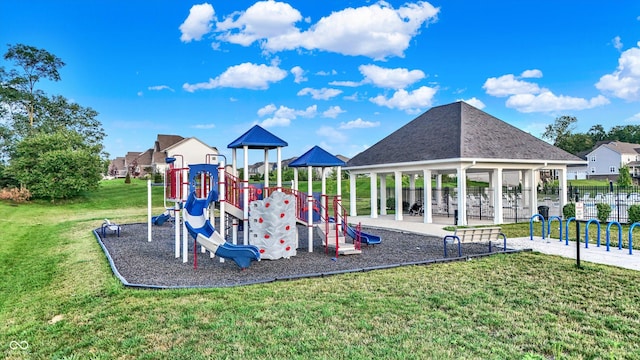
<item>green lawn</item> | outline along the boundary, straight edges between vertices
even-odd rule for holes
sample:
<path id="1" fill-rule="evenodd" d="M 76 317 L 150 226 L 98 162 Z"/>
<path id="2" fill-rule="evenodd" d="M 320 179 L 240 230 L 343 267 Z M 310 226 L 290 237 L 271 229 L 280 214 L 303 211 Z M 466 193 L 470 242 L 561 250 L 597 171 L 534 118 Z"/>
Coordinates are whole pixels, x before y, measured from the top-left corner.
<path id="1" fill-rule="evenodd" d="M 482 359 L 628 359 L 640 357 L 640 272 L 585 263 L 579 271 L 569 259 L 530 253 L 497 256 L 464 262 L 401 268 L 233 288 L 154 291 L 124 288 L 111 273 L 107 261 L 91 232 L 106 217 L 122 223 L 145 220 L 146 208 L 146 185 L 140 181 L 126 186 L 121 180 L 105 182 L 100 190 L 68 203 L 34 202 L 17 206 L 0 202 L 0 327 L 0 357 L 10 359 L 120 359 L 300 358 L 370 359 L 375 358 L 425 359 L 471 358 Z M 154 188 L 154 213 L 162 210 L 162 189 Z M 528 229 L 528 223 L 505 227 L 508 236 Z"/>

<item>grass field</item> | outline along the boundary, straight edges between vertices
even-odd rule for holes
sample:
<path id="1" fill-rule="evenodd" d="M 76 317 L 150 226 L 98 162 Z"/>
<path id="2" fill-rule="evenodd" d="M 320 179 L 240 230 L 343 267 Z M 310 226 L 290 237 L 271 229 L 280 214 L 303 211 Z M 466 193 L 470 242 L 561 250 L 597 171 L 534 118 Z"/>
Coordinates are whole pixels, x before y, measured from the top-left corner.
<path id="1" fill-rule="evenodd" d="M 495 256 L 472 261 L 385 270 L 233 288 L 154 291 L 124 288 L 114 277 L 91 231 L 107 217 L 119 223 L 143 221 L 146 213 L 146 187 L 142 181 L 127 185 L 120 181 L 108 181 L 100 190 L 68 203 L 34 202 L 17 206 L 0 202 L 0 319 L 0 357 L 8 359 L 206 359 L 215 358 L 310 359 L 369 359 L 374 358 L 425 359 L 473 358 L 482 359 L 640 359 L 640 272 L 590 264 L 576 270 L 573 260 L 531 253 Z M 528 223 L 503 227 L 509 236 L 528 231 Z M 161 188 L 154 188 L 154 214 L 162 210 Z"/>

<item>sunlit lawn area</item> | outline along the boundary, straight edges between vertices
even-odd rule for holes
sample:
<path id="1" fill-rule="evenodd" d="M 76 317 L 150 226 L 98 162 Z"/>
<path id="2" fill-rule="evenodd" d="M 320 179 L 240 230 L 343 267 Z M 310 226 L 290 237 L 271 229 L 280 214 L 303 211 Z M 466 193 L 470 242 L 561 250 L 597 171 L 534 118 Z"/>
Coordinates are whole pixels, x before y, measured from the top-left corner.
<path id="1" fill-rule="evenodd" d="M 126 186 L 121 180 L 104 182 L 100 190 L 73 201 L 62 203 L 34 202 L 17 206 L 0 202 L 0 321 L 0 356 L 9 359 L 114 359 L 301 358 L 371 359 L 376 358 L 421 359 L 475 358 L 482 359 L 547 359 L 640 358 L 640 272 L 586 263 L 579 271 L 570 259 L 531 253 L 492 256 L 472 261 L 402 268 L 232 288 L 153 291 L 125 288 L 115 279 L 91 230 L 100 226 L 105 217 L 121 223 L 144 221 L 146 212 L 146 185 L 140 181 Z M 528 236 L 529 223 L 502 226 L 509 236 Z M 154 188 L 154 214 L 162 210 L 162 188 Z"/>

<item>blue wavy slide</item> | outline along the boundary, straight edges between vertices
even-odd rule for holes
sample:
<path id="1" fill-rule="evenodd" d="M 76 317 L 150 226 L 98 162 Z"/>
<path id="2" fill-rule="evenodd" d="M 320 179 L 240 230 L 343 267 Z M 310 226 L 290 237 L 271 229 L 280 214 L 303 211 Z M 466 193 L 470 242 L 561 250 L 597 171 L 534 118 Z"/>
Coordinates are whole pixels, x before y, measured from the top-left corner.
<path id="1" fill-rule="evenodd" d="M 361 231 L 360 233 L 361 243 L 372 245 L 380 244 L 382 241 L 380 236 L 378 236 L 366 233 Z M 355 229 L 347 224 L 345 224 L 346 227 L 346 231 L 349 236 L 355 240 L 357 236 L 357 233 Z"/>
<path id="2" fill-rule="evenodd" d="M 227 243 L 220 233 L 218 233 L 208 219 L 205 219 L 204 210 L 208 205 L 209 199 L 197 199 L 193 191 L 189 196 L 185 205 L 185 224 L 189 233 L 199 244 L 219 257 L 233 260 L 241 269 L 249 268 L 252 261 L 260 261 L 260 256 L 259 249 L 251 245 L 235 245 Z"/>

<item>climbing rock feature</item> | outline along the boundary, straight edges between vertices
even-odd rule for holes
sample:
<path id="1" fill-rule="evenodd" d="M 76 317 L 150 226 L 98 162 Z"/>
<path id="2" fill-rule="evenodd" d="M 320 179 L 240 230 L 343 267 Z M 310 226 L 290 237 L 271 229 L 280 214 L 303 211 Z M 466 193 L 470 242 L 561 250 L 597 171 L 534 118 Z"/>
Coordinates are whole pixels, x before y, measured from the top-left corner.
<path id="1" fill-rule="evenodd" d="M 251 244 L 259 248 L 261 259 L 272 259 L 289 258 L 296 255 L 296 250 L 298 246 L 295 212 L 295 196 L 276 191 L 271 194 L 267 199 L 252 201 L 250 205 L 249 222 L 249 240 Z"/>

